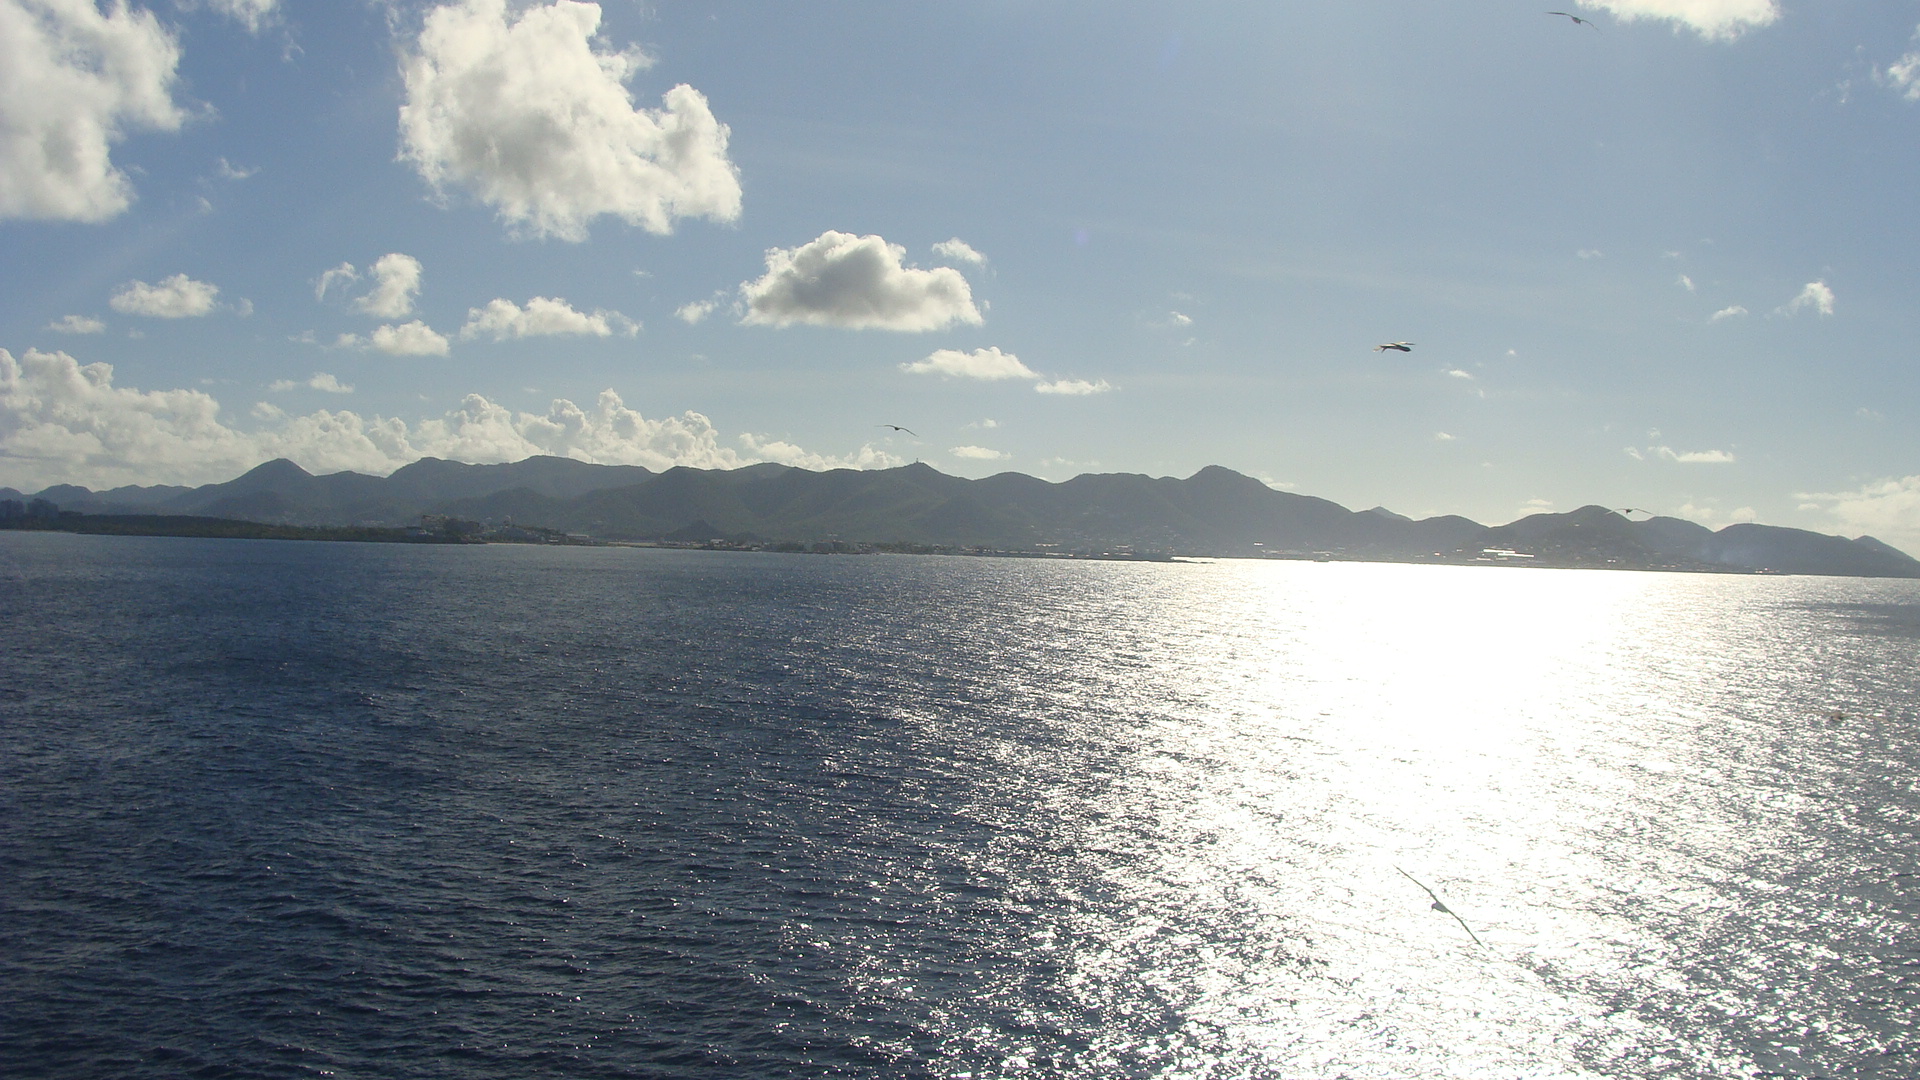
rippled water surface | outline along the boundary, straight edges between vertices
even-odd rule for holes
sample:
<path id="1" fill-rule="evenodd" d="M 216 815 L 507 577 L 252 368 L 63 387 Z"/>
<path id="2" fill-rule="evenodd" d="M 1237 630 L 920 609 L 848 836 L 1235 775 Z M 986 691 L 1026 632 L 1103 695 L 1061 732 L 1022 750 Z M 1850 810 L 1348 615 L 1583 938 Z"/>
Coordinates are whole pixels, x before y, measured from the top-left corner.
<path id="1" fill-rule="evenodd" d="M 1340 564 L 1136 564 L 495 547 L 436 548 L 0 534 L 0 1071 L 11 1077 L 499 1077 L 1909 1077 L 1920 1073 L 1916 738 L 1920 733 L 1920 587 L 1908 582 Z"/>

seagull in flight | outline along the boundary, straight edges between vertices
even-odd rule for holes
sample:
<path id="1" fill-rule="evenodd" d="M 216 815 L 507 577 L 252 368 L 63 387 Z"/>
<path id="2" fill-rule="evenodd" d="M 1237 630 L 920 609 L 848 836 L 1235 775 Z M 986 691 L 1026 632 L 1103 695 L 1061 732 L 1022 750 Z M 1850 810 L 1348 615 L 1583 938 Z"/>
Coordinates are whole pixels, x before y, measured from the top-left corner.
<path id="1" fill-rule="evenodd" d="M 910 429 L 899 425 L 891 424 L 881 424 L 876 427 L 889 428 L 897 432 L 902 432 L 917 438 L 919 438 L 918 434 Z"/>
<path id="2" fill-rule="evenodd" d="M 1433 891 L 1400 868 L 1396 866 L 1395 870 L 1418 886 L 1429 895 L 1432 901 L 1431 909 L 1447 914 L 1453 917 L 1469 935 L 1475 944 L 1484 948 L 1484 945 L 1458 914 L 1453 912 L 1438 897 Z"/>
<path id="3" fill-rule="evenodd" d="M 1409 353 L 1414 343 L 1402 341 L 1385 343 L 1375 346 L 1373 351 L 1378 352 L 1389 350 L 1398 351 L 1404 353 Z"/>
<path id="4" fill-rule="evenodd" d="M 1550 11 L 1546 14 L 1568 17 L 1575 25 L 1583 25 L 1598 30 L 1598 26 L 1593 22 L 1571 13 L 1559 11 Z"/>

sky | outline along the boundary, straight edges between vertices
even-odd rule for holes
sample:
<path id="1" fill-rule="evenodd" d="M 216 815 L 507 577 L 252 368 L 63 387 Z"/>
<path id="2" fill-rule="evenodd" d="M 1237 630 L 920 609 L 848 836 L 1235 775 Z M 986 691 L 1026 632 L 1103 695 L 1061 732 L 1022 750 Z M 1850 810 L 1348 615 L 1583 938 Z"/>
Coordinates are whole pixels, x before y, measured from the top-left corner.
<path id="1" fill-rule="evenodd" d="M 1184 477 L 1212 463 L 1348 506 L 1496 522 L 1598 502 L 1723 525 L 1746 520 L 1879 538 L 1920 553 L 1920 203 L 1920 0 L 1565 0 L 1559 5 L 1486 0 L 1303 3 L 992 0 L 935 5 L 605 0 L 0 0 L 0 486 L 201 484 L 286 456 L 312 471 L 386 473 L 424 455 L 487 463 L 545 454 L 643 466 L 873 468 L 923 461 L 952 474 L 1127 472 Z"/>

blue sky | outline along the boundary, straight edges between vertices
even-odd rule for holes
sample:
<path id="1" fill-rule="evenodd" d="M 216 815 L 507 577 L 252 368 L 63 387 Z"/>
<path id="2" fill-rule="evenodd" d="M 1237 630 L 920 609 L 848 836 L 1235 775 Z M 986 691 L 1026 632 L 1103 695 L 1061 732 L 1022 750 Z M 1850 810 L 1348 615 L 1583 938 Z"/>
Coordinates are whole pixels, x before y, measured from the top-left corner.
<path id="1" fill-rule="evenodd" d="M 779 461 L 816 468 L 925 462 L 960 475 L 1121 471 L 1183 476 L 1214 463 L 1350 505 L 1496 521 L 1598 501 L 1723 524 L 1744 519 L 1879 537 L 1920 551 L 1915 177 L 1920 175 L 1920 3 L 1776 0 L 1567 0 L 1589 26 L 1524 3 L 661 3 L 0 0 L 0 485 L 207 483 L 279 455 L 317 471 L 386 472 L 422 455 L 497 462 L 540 452 L 657 467 Z"/>

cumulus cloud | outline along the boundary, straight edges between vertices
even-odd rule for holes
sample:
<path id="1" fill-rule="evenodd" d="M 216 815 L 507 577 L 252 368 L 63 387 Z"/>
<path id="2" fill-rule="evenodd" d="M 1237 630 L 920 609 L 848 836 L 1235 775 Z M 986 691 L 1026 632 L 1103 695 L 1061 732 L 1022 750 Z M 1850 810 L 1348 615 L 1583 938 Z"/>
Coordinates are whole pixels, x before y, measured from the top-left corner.
<path id="1" fill-rule="evenodd" d="M 950 349 L 937 350 L 921 361 L 900 364 L 901 370 L 913 374 L 929 374 L 982 380 L 1039 379 L 1040 375 L 1030 369 L 1013 354 L 1002 352 L 997 346 L 973 350 L 970 354 Z"/>
<path id="2" fill-rule="evenodd" d="M 378 318 L 395 319 L 414 313 L 413 301 L 420 288 L 423 266 L 416 258 L 400 253 L 389 253 L 376 261 L 369 271 L 374 280 L 373 288 L 368 294 L 357 299 L 353 305 L 355 310 Z M 324 294 L 329 275 L 338 275 L 343 268 L 347 273 L 346 281 L 358 278 L 351 265 L 342 263 L 342 267 L 322 274 L 320 290 Z"/>
<path id="3" fill-rule="evenodd" d="M 105 324 L 101 319 L 74 314 L 70 314 L 48 324 L 45 329 L 54 332 L 68 334 L 97 334 L 105 331 Z"/>
<path id="4" fill-rule="evenodd" d="M 1800 293 L 1779 310 L 1782 314 L 1792 315 L 1810 309 L 1822 316 L 1833 316 L 1835 297 L 1833 291 L 1822 281 L 1815 281 L 1805 285 Z"/>
<path id="5" fill-rule="evenodd" d="M 355 390 L 351 385 L 343 384 L 333 374 L 321 372 L 314 375 L 309 379 L 304 381 L 288 380 L 278 380 L 269 385 L 269 389 L 274 392 L 281 392 L 297 389 L 312 389 L 335 394 L 351 394 Z"/>
<path id="6" fill-rule="evenodd" d="M 458 335 L 465 341 L 484 335 L 495 341 L 530 337 L 569 335 L 607 337 L 619 333 L 631 336 L 639 330 L 639 324 L 616 311 L 597 310 L 589 314 L 574 310 L 565 300 L 534 296 L 523 308 L 506 299 L 495 299 L 484 308 L 469 308 L 468 320 Z"/>
<path id="7" fill-rule="evenodd" d="M 316 474 L 347 469 L 383 475 L 424 456 L 480 463 L 514 462 L 538 454 L 599 463 L 670 467 L 730 468 L 768 459 L 810 468 L 898 466 L 901 460 L 867 445 L 845 458 L 814 454 L 784 442 L 739 436 L 744 452 L 725 445 L 707 418 L 693 411 L 655 421 L 626 406 L 615 391 L 606 390 L 587 408 L 560 398 L 543 413 L 517 412 L 474 394 L 441 416 L 416 421 L 323 410 L 296 417 L 270 405 L 252 410 L 265 427 L 247 432 L 222 421 L 218 401 L 198 390 L 143 391 L 115 386 L 109 364 L 81 364 L 66 353 L 29 350 L 19 358 L 0 348 L 0 482 L 28 491 L 63 482 L 101 489 L 125 484 L 195 484 L 225 480 L 270 458 L 287 457 Z"/>
<path id="8" fill-rule="evenodd" d="M 355 334 L 342 334 L 335 343 L 338 348 L 369 349 L 396 356 L 443 356 L 448 354 L 450 347 L 449 340 L 418 319 L 399 325 L 382 325 L 365 337 Z"/>
<path id="9" fill-rule="evenodd" d="M 931 247 L 935 254 L 952 261 L 964 262 L 977 266 L 984 266 L 988 261 L 985 255 L 981 253 L 959 238 L 955 237 L 946 241 L 936 243 Z"/>
<path id="10" fill-rule="evenodd" d="M 690 325 L 696 325 L 702 321 L 715 310 L 718 302 L 711 300 L 690 302 L 681 306 L 675 310 L 675 316 Z"/>
<path id="11" fill-rule="evenodd" d="M 964 445 L 950 448 L 949 453 L 956 458 L 972 460 L 1004 460 L 1012 456 L 1003 452 L 975 445 Z"/>
<path id="12" fill-rule="evenodd" d="M 505 0 L 458 0 L 432 10 L 403 66 L 406 99 L 400 110 L 401 157 L 438 191 L 457 186 L 469 191 L 511 225 L 540 236 L 582 241 L 593 218 L 613 216 L 657 234 L 669 233 L 677 219 L 697 216 L 730 223 L 740 215 L 741 193 L 737 171 L 726 154 L 729 129 L 715 119 L 704 96 L 685 84 L 667 91 L 662 110 L 637 109 L 625 82 L 651 63 L 638 49 L 616 52 L 599 49 L 600 5 L 565 1 L 509 8 Z"/>
<path id="13" fill-rule="evenodd" d="M 1796 493 L 1803 510 L 1823 511 L 1832 517 L 1841 529 L 1852 535 L 1868 534 L 1912 553 L 1920 552 L 1920 475 L 1877 480 L 1850 491 L 1835 493 Z"/>
<path id="14" fill-rule="evenodd" d="M 1662 445 L 1643 449 L 1634 447 L 1626 447 L 1626 453 L 1637 460 L 1657 460 L 1685 464 L 1730 464 L 1736 462 L 1735 454 L 1721 450 L 1689 451 L 1676 451 L 1670 447 Z"/>
<path id="15" fill-rule="evenodd" d="M 946 267 L 925 270 L 903 266 L 904 249 L 876 235 L 860 236 L 831 230 L 796 249 L 770 249 L 766 254 L 767 274 L 741 286 L 746 323 L 781 327 L 798 324 L 857 329 L 880 329 L 911 332 L 937 330 L 959 323 L 974 325 L 983 322 L 965 278 L 956 270 Z"/>
<path id="16" fill-rule="evenodd" d="M 132 184 L 110 159 L 110 147 L 135 130 L 177 131 L 187 115 L 173 100 L 180 45 L 151 12 L 115 3 L 103 13 L 93 0 L 0 0 L 0 217 L 100 222 L 123 212 L 133 199 Z"/>
<path id="17" fill-rule="evenodd" d="M 214 311 L 219 290 L 217 286 L 191 279 L 185 273 L 178 273 L 154 285 L 138 280 L 130 281 L 110 298 L 109 303 L 113 310 L 122 314 L 171 319 L 204 316 Z"/>
<path id="18" fill-rule="evenodd" d="M 1749 314 L 1748 309 L 1739 305 L 1732 305 L 1717 311 L 1710 317 L 1710 321 L 1716 322 L 1731 318 L 1741 317 Z"/>
<path id="19" fill-rule="evenodd" d="M 1687 291 L 1692 292 L 1696 291 L 1696 286 L 1692 279 L 1687 274 L 1680 274 L 1676 280 L 1676 284 Z"/>
<path id="20" fill-rule="evenodd" d="M 1453 378 L 1470 381 L 1474 380 L 1474 376 L 1470 373 L 1462 369 L 1452 368 L 1445 371 L 1446 375 Z"/>
<path id="21" fill-rule="evenodd" d="M 1581 7 L 1607 10 L 1623 22 L 1644 19 L 1665 20 L 1693 30 L 1709 40 L 1731 40 L 1747 30 L 1768 26 L 1779 18 L 1780 10 L 1775 0 L 1578 0 Z"/>
<path id="22" fill-rule="evenodd" d="M 1038 383 L 1035 387 L 1036 392 L 1047 394 L 1075 396 L 1095 395 L 1108 392 L 1114 388 L 1105 380 L 1091 381 L 1083 380 L 1062 379 L 1054 381 Z"/>

